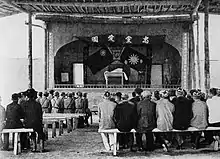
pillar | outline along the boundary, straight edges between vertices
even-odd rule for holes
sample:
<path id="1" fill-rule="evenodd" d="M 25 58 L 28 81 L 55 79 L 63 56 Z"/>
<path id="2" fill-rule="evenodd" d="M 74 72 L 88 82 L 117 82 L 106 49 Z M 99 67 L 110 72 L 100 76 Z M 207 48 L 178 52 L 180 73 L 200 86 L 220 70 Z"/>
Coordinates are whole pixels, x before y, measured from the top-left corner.
<path id="1" fill-rule="evenodd" d="M 31 88 L 33 87 L 33 79 L 32 70 L 33 66 L 32 59 L 32 13 L 29 13 L 28 16 L 28 78 L 29 82 L 28 87 Z"/>

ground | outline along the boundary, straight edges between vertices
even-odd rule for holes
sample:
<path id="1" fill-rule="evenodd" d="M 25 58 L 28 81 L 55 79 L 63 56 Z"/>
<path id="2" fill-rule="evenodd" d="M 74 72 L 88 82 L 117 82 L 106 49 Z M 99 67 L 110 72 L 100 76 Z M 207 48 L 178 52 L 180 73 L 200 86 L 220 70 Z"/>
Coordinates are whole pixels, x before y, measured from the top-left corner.
<path id="1" fill-rule="evenodd" d="M 171 149 L 171 151 L 166 153 L 161 150 L 163 149 L 158 149 L 153 152 L 130 152 L 127 150 L 118 152 L 116 157 L 112 156 L 112 153 L 104 152 L 104 148 L 102 142 L 100 134 L 97 133 L 97 123 L 95 123 L 91 126 L 86 128 L 77 129 L 68 134 L 65 130 L 63 135 L 55 138 L 51 138 L 51 134 L 49 134 L 49 140 L 46 141 L 45 146 L 48 152 L 41 153 L 23 152 L 17 156 L 13 155 L 13 151 L 0 151 L 0 159 L 12 158 L 14 159 L 18 158 L 21 159 L 46 159 L 50 158 L 55 159 L 65 158 L 78 159 L 103 159 L 101 158 L 113 159 L 124 158 L 129 159 L 134 158 L 132 159 L 146 158 L 153 159 L 162 158 L 169 159 L 173 158 L 174 159 L 197 158 L 203 159 L 206 158 L 208 159 L 213 158 L 220 158 L 220 152 L 213 152 L 210 148 L 195 150 L 188 148 L 183 149 L 185 150 L 179 150 Z"/>

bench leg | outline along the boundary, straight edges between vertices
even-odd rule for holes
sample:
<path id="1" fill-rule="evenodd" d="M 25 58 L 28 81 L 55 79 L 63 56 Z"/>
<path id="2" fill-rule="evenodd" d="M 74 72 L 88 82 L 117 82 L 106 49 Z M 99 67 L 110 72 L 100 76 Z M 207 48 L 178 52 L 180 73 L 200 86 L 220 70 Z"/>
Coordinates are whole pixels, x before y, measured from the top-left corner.
<path id="1" fill-rule="evenodd" d="M 91 124 L 93 124 L 93 120 L 92 115 L 91 113 L 90 120 Z"/>
<path id="2" fill-rule="evenodd" d="M 48 124 L 46 122 L 44 125 L 44 128 L 45 140 L 48 140 Z"/>
<path id="3" fill-rule="evenodd" d="M 59 136 L 63 135 L 62 134 L 63 125 L 63 121 L 61 120 L 59 120 Z"/>
<path id="4" fill-rule="evenodd" d="M 53 122 L 52 125 L 52 138 L 56 137 L 56 122 Z"/>
<path id="5" fill-rule="evenodd" d="M 14 155 L 18 155 L 18 140 L 19 136 L 18 133 L 14 133 Z"/>
<path id="6" fill-rule="evenodd" d="M 67 132 L 70 133 L 72 129 L 71 124 L 71 119 L 67 119 Z"/>
<path id="7" fill-rule="evenodd" d="M 117 133 L 114 133 L 114 138 L 113 151 L 113 155 L 116 156 L 117 154 Z"/>

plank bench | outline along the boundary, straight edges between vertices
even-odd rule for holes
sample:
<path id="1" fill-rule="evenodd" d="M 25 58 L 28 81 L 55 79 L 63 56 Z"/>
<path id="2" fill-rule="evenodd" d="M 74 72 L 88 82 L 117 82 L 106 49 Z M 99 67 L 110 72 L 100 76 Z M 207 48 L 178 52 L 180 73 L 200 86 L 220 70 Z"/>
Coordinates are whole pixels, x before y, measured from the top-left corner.
<path id="1" fill-rule="evenodd" d="M 8 133 L 14 133 L 14 148 L 13 152 L 14 150 L 14 155 L 18 155 L 18 153 L 21 153 L 21 148 L 20 137 L 20 133 L 29 133 L 34 132 L 33 129 L 19 128 L 21 129 L 3 129 L 1 133 L 1 134 Z"/>
<path id="2" fill-rule="evenodd" d="M 76 113 L 76 114 L 67 113 L 61 114 L 63 113 L 50 114 L 52 113 L 45 113 L 43 116 L 44 132 L 47 140 L 48 138 L 48 125 L 51 124 L 52 124 L 52 138 L 56 137 L 56 123 L 59 123 L 59 135 L 62 135 L 63 133 L 63 124 L 65 120 L 67 124 L 67 131 L 69 134 L 72 130 L 76 129 L 78 121 L 79 116 L 85 116 L 85 114 L 80 114 Z"/>
<path id="3" fill-rule="evenodd" d="M 162 131 L 156 128 L 151 131 L 154 133 L 164 133 L 162 132 L 171 133 L 176 133 L 193 132 L 202 132 L 213 131 L 217 132 L 218 130 L 220 133 L 220 127 L 209 127 L 205 129 L 203 129 L 203 130 L 192 127 L 190 127 L 186 130 L 176 130 L 174 129 L 170 131 Z M 136 133 L 136 131 L 137 130 L 133 129 L 129 132 L 121 132 L 117 129 L 107 129 L 105 130 L 98 130 L 99 133 L 108 133 L 108 134 L 110 133 L 114 135 L 113 151 L 113 155 L 115 156 L 117 155 L 117 151 L 119 147 L 118 145 L 117 136 L 118 133 Z M 215 138 L 214 140 L 216 140 Z"/>

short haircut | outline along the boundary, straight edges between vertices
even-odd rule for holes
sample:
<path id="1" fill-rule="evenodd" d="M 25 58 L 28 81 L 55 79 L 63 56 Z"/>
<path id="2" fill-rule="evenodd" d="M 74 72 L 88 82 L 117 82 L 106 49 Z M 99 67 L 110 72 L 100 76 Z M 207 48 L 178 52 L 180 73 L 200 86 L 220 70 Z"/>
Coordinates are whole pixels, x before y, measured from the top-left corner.
<path id="1" fill-rule="evenodd" d="M 209 91 L 212 95 L 216 96 L 217 94 L 217 89 L 216 88 L 211 88 Z"/>
<path id="2" fill-rule="evenodd" d="M 132 92 L 132 97 L 135 97 L 136 95 L 136 93 L 134 92 Z"/>

